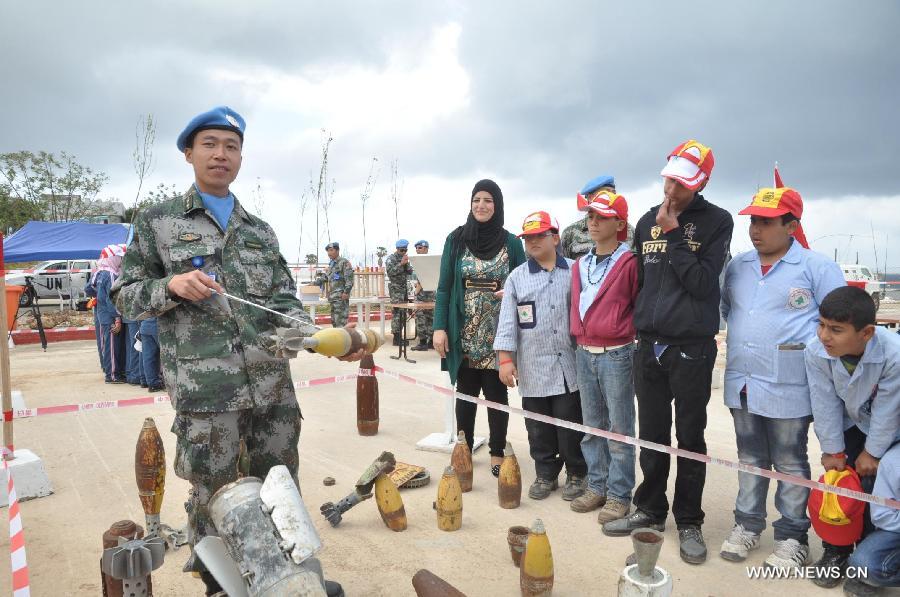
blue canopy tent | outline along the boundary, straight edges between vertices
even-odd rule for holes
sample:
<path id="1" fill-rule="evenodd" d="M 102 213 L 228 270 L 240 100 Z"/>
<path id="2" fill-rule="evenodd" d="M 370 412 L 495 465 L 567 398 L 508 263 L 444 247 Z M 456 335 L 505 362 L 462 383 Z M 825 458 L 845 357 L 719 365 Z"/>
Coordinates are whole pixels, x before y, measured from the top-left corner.
<path id="1" fill-rule="evenodd" d="M 127 242 L 131 235 L 131 226 L 119 224 L 93 224 L 81 222 L 48 222 L 30 221 L 15 233 L 3 241 L 3 261 L 9 263 L 61 259 L 65 260 L 86 259 L 97 259 L 102 249 L 107 245 Z"/>

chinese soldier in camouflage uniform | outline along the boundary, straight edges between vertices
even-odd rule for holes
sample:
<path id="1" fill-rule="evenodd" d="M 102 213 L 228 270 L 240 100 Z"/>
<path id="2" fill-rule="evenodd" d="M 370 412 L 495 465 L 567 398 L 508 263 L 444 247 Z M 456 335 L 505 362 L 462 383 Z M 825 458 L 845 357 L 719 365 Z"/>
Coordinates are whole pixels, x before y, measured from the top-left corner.
<path id="1" fill-rule="evenodd" d="M 432 347 L 433 319 L 434 309 L 421 309 L 416 312 L 416 331 L 418 339 L 418 345 L 411 348 L 411 350 L 418 351 L 423 351 L 428 350 Z M 423 291 L 417 280 L 415 298 L 417 302 L 434 302 L 435 298 L 435 291 Z M 427 254 L 429 249 L 429 243 L 425 240 L 420 240 L 415 243 L 415 249 L 417 254 Z"/>
<path id="2" fill-rule="evenodd" d="M 407 239 L 399 239 L 395 245 L 396 250 L 386 260 L 386 270 L 389 281 L 389 295 L 391 303 L 405 303 L 409 301 L 407 282 L 409 276 L 413 270 L 409 264 L 407 255 L 408 243 Z M 401 309 L 393 307 L 392 312 L 391 330 L 393 337 L 393 345 L 398 346 L 401 342 Z"/>
<path id="3" fill-rule="evenodd" d="M 328 286 L 328 300 L 331 310 L 332 327 L 342 327 L 347 324 L 349 316 L 349 300 L 354 282 L 354 275 L 352 266 L 348 260 L 339 255 L 340 248 L 338 242 L 333 242 L 326 245 L 326 251 L 330 259 L 329 267 L 326 273 Z"/>
<path id="4" fill-rule="evenodd" d="M 135 319 L 157 317 L 163 378 L 176 414 L 171 430 L 177 435 L 174 471 L 192 484 L 187 509 L 191 546 L 215 530 L 207 511 L 208 499 L 222 486 L 236 479 L 240 439 L 245 440 L 251 475 L 264 478 L 273 465 L 285 464 L 297 482 L 301 414 L 294 392 L 288 360 L 276 357 L 272 349 L 275 327 L 295 327 L 311 335 L 316 329 L 296 296 L 294 281 L 279 250 L 276 234 L 268 224 L 247 212 L 228 190 L 241 165 L 244 120 L 224 105 L 196 117 L 179 137 L 178 146 L 194 169 L 196 182 L 181 196 L 142 210 L 135 221 L 133 238 L 124 260 L 122 273 L 112 291 L 119 310 Z M 299 320 L 286 319 L 212 293 L 211 289 L 239 296 Z M 193 553 L 184 570 L 199 570 L 210 595 L 219 586 Z"/>
<path id="5" fill-rule="evenodd" d="M 588 253 L 595 245 L 588 232 L 586 216 L 565 228 L 562 233 L 560 246 L 564 257 L 576 260 Z M 579 194 L 585 198 L 588 202 L 601 192 L 607 190 L 615 192 L 615 186 L 614 177 L 607 175 L 601 175 L 586 183 Z M 628 232 L 626 243 L 630 246 L 632 242 L 634 228 L 628 223 L 627 228 Z"/>

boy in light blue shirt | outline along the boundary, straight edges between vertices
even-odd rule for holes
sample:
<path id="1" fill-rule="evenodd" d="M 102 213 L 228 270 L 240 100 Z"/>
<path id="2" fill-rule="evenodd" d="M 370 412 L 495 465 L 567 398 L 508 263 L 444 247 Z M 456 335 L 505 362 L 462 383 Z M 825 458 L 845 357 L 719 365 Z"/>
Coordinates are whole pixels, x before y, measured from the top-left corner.
<path id="1" fill-rule="evenodd" d="M 807 444 L 812 412 L 804 365 L 804 347 L 815 338 L 818 305 L 832 289 L 846 284 L 838 264 L 808 249 L 800 222 L 803 206 L 799 192 L 787 187 L 761 189 L 741 215 L 751 215 L 749 234 L 755 249 L 736 256 L 725 269 L 722 297 L 722 314 L 728 325 L 724 399 L 733 416 L 740 463 L 810 478 Z M 808 531 L 810 524 L 806 511 L 809 489 L 779 481 L 774 503 L 781 516 L 773 525 L 775 543 L 773 553 L 766 558 L 765 565 L 781 568 L 804 567 L 809 561 Z M 719 550 L 722 558 L 731 561 L 745 561 L 750 550 L 756 549 L 765 526 L 768 479 L 739 471 L 739 489 L 734 511 L 735 525 Z"/>
<path id="2" fill-rule="evenodd" d="M 846 286 L 832 291 L 820 305 L 817 338 L 806 348 L 805 361 L 810 390 L 815 430 L 823 453 L 821 463 L 825 470 L 843 470 L 845 466 L 853 467 L 858 474 L 864 491 L 872 492 L 879 461 L 891 447 L 900 441 L 900 336 L 882 327 L 876 327 L 876 309 L 873 300 L 864 289 Z M 824 553 L 814 565 L 815 572 L 811 579 L 816 585 L 829 588 L 840 584 L 841 578 L 831 571 L 845 568 L 854 547 L 833 545 L 823 541 Z M 863 527 L 863 538 L 867 537 L 873 529 L 868 512 Z"/>

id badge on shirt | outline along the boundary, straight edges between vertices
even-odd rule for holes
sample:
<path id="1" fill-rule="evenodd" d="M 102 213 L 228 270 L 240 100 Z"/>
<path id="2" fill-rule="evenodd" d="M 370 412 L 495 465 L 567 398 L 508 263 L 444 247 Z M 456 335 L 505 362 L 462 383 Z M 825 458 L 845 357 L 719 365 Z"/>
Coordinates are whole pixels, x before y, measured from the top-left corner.
<path id="1" fill-rule="evenodd" d="M 529 301 L 525 302 L 517 303 L 517 318 L 520 329 L 530 329 L 536 327 L 536 310 L 534 301 Z"/>

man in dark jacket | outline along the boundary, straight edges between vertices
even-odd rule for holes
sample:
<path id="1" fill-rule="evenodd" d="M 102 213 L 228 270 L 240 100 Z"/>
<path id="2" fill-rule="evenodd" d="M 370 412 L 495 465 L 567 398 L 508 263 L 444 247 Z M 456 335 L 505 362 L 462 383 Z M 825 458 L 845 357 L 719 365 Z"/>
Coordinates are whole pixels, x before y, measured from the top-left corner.
<path id="1" fill-rule="evenodd" d="M 712 371 L 716 356 L 715 334 L 719 331 L 720 277 L 728 252 L 734 224 L 730 213 L 706 201 L 700 193 L 707 183 L 715 161 L 710 148 L 692 140 L 675 148 L 661 173 L 665 178 L 663 203 L 647 212 L 637 223 L 633 246 L 638 259 L 638 293 L 633 320 L 639 340 L 634 359 L 634 375 L 640 439 L 671 446 L 672 404 L 674 399 L 676 435 L 680 449 L 705 454 L 706 409 L 710 396 Z M 634 494 L 635 513 L 603 525 L 605 535 L 628 535 L 634 528 L 647 527 L 663 530 L 669 507 L 666 492 L 670 463 L 670 455 L 642 448 L 639 460 L 644 480 Z M 694 565 L 705 561 L 707 552 L 700 528 L 705 517 L 701 505 L 705 476 L 705 463 L 679 458 L 672 511 L 678 526 L 681 558 Z"/>

